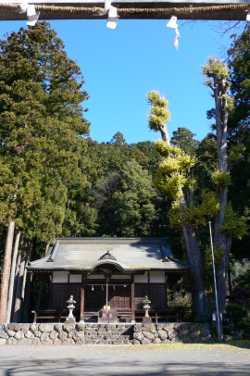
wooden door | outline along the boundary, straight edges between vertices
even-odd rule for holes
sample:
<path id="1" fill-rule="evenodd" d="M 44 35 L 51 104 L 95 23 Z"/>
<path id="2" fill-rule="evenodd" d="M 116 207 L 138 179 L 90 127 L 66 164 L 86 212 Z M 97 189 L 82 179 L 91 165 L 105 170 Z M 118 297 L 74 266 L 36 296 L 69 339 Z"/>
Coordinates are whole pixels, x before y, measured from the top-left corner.
<path id="1" fill-rule="evenodd" d="M 111 306 L 113 309 L 122 310 L 130 310 L 131 306 L 131 287 L 128 283 L 128 285 L 110 285 L 109 288 L 109 302 Z"/>

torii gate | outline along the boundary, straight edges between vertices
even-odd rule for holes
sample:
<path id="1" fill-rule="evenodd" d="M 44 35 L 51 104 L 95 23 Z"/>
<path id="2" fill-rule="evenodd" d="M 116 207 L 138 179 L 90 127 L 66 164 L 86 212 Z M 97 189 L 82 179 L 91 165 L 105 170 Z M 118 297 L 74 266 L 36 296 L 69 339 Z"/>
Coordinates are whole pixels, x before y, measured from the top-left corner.
<path id="1" fill-rule="evenodd" d="M 250 10 L 250 0 L 157 0 L 114 0 L 113 5 L 118 8 L 119 16 L 120 19 L 167 19 L 174 15 L 181 19 L 218 20 L 245 20 L 247 15 Z M 29 3 L 34 4 L 36 9 L 40 12 L 40 19 L 48 20 L 51 19 L 102 19 L 107 17 L 104 11 L 104 1 L 96 0 L 30 0 Z M 19 6 L 22 0 L 0 0 L 0 20 L 22 20 L 26 19 L 26 15 L 19 12 Z"/>

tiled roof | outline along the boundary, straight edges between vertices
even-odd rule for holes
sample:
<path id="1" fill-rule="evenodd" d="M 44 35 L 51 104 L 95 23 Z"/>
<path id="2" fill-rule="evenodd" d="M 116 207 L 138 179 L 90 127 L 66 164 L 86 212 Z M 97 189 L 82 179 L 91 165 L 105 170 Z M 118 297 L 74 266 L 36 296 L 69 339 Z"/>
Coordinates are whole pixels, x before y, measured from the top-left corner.
<path id="1" fill-rule="evenodd" d="M 30 263 L 27 269 L 34 270 L 68 270 L 93 271 L 99 266 L 105 264 L 109 264 L 123 271 L 150 270 L 163 270 L 186 269 L 187 265 L 182 264 L 173 258 L 172 254 L 167 241 L 165 238 L 63 238 L 57 240 L 50 254 L 45 257 Z"/>

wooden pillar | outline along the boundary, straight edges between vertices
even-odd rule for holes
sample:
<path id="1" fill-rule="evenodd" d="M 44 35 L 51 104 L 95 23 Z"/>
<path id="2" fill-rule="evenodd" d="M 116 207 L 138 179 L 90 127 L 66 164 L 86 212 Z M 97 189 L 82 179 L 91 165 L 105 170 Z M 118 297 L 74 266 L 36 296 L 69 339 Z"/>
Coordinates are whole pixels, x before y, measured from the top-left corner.
<path id="1" fill-rule="evenodd" d="M 150 294 L 151 296 L 150 291 L 150 271 L 148 271 L 147 274 L 147 286 L 148 298 L 150 298 Z"/>
<path id="2" fill-rule="evenodd" d="M 165 273 L 165 305 L 167 308 L 168 304 L 168 275 L 166 271 Z"/>
<path id="3" fill-rule="evenodd" d="M 106 277 L 106 292 L 105 305 L 109 305 L 109 279 L 110 278 Z"/>
<path id="4" fill-rule="evenodd" d="M 132 276 L 131 287 L 131 305 L 132 317 L 132 321 L 135 322 L 135 288 L 134 279 L 134 275 Z"/>
<path id="5" fill-rule="evenodd" d="M 80 321 L 84 321 L 84 317 L 85 305 L 85 286 L 82 286 L 80 289 Z"/>

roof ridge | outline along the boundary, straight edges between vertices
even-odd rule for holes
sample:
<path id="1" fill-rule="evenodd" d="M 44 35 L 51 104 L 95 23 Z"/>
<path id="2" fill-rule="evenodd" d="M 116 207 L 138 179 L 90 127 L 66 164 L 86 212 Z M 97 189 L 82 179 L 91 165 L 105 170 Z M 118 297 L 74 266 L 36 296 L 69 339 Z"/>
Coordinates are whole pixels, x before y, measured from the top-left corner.
<path id="1" fill-rule="evenodd" d="M 69 241 L 73 241 L 75 242 L 79 241 L 90 242 L 98 241 L 99 242 L 101 241 L 105 243 L 106 242 L 112 242 L 117 243 L 121 241 L 133 242 L 135 241 L 148 243 L 146 242 L 159 242 L 168 241 L 167 237 L 62 237 L 56 239 L 55 242 Z"/>

